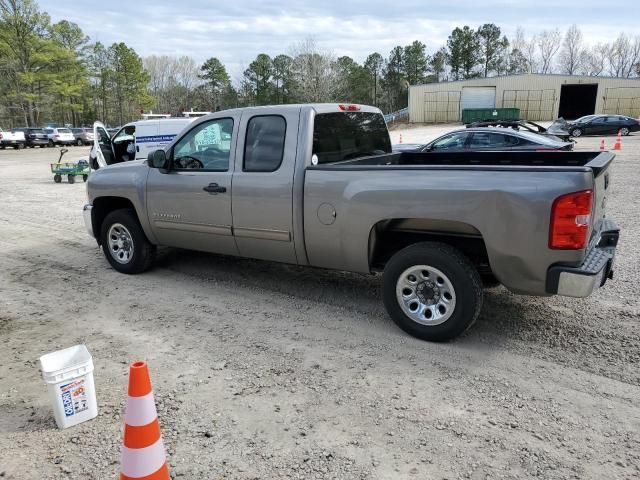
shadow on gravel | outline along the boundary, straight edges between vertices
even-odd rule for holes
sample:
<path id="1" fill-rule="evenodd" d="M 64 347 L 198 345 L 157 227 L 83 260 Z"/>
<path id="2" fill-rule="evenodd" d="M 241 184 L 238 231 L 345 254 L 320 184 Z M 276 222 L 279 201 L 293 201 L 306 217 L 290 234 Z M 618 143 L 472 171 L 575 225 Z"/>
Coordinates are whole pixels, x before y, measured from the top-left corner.
<path id="1" fill-rule="evenodd" d="M 381 275 L 368 275 L 283 264 L 272 262 L 202 253 L 176 249 L 161 249 L 156 262 L 156 269 L 165 269 L 212 281 L 245 287 L 258 288 L 291 296 L 300 299 L 330 304 L 371 315 L 382 314 Z"/>
<path id="2" fill-rule="evenodd" d="M 510 293 L 503 286 L 485 290 L 485 299 L 481 315 L 475 325 L 462 337 L 454 342 L 471 347 L 480 345 L 500 349 L 507 349 L 634 384 L 640 384 L 640 376 L 637 372 L 640 364 L 640 337 L 608 325 L 604 334 L 598 323 L 584 321 L 583 315 L 607 317 L 607 312 L 593 312 L 584 301 L 579 303 L 581 309 L 574 309 L 576 304 L 558 297 L 552 298 L 519 296 Z M 382 276 L 357 274 L 289 265 L 173 249 L 165 249 L 159 255 L 157 267 L 234 287 L 258 288 L 291 296 L 300 300 L 313 301 L 343 308 L 386 322 L 390 321 L 383 307 L 381 294 Z M 625 362 L 624 368 L 620 368 L 621 357 Z"/>

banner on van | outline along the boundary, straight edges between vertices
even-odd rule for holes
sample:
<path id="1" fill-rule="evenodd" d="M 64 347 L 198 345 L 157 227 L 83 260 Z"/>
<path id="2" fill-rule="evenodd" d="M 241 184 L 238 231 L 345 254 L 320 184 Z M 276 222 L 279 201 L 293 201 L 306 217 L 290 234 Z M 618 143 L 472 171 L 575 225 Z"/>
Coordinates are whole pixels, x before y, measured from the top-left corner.
<path id="1" fill-rule="evenodd" d="M 136 143 L 155 143 L 159 144 L 164 143 L 170 143 L 174 139 L 176 135 L 157 135 L 153 136 L 140 136 L 136 137 Z"/>

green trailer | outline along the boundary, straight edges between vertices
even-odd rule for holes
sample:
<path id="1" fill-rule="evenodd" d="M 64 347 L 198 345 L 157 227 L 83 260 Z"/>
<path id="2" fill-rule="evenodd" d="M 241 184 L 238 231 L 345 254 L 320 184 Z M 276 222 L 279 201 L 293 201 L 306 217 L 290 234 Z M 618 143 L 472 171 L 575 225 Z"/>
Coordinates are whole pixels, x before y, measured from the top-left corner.
<path id="1" fill-rule="evenodd" d="M 462 109 L 462 122 L 465 124 L 469 124 L 482 121 L 511 121 L 520 119 L 520 108 L 479 108 L 477 109 Z"/>
<path id="2" fill-rule="evenodd" d="M 82 176 L 84 182 L 86 182 L 91 169 L 89 163 L 85 160 L 81 160 L 78 162 L 61 162 L 63 155 L 69 150 L 65 149 L 62 149 L 57 163 L 50 164 L 51 171 L 54 175 L 54 183 L 61 183 L 63 174 L 67 176 L 68 183 L 73 184 L 76 176 Z"/>

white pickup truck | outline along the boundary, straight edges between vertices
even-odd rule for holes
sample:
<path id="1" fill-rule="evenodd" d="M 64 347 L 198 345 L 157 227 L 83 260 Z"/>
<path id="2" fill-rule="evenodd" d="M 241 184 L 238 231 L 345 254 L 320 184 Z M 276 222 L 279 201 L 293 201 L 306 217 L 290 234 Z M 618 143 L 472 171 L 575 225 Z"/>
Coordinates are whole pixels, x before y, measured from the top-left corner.
<path id="1" fill-rule="evenodd" d="M 26 141 L 23 131 L 6 131 L 0 128 L 0 148 L 5 149 L 8 145 L 16 149 L 24 149 Z"/>

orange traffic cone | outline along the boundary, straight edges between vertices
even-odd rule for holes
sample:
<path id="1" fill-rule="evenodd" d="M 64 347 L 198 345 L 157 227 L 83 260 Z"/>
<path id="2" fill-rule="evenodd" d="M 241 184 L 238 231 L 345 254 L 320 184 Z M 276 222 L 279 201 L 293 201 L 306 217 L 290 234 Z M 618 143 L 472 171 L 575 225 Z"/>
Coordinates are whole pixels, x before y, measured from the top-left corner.
<path id="1" fill-rule="evenodd" d="M 619 131 L 617 137 L 614 147 L 614 150 L 619 151 L 623 150 L 622 149 L 622 141 L 621 134 Z"/>
<path id="2" fill-rule="evenodd" d="M 399 143 L 401 144 L 403 143 L 402 134 L 400 134 L 399 137 Z"/>
<path id="3" fill-rule="evenodd" d="M 603 138 L 600 143 L 600 151 L 604 151 L 605 149 L 605 142 Z"/>
<path id="4" fill-rule="evenodd" d="M 128 393 L 125 415 L 124 442 L 121 458 L 121 469 L 120 480 L 171 480 L 166 462 L 166 454 L 161 435 L 147 364 L 141 360 L 130 365 Z"/>

